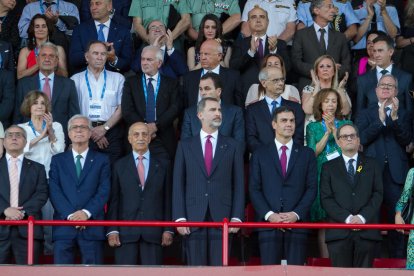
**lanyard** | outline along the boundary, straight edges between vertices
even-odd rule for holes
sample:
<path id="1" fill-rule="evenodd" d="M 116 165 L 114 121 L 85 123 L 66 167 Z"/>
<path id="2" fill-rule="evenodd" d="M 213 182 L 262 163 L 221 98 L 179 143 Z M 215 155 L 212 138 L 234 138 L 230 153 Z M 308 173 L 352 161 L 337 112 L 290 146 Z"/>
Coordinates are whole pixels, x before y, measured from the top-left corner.
<path id="1" fill-rule="evenodd" d="M 41 14 L 44 14 L 45 12 L 44 6 L 43 5 L 42 0 L 39 0 L 39 7 L 40 5 Z M 56 11 L 59 11 L 59 0 L 57 0 L 56 7 Z"/>
<path id="2" fill-rule="evenodd" d="M 35 136 L 36 138 L 37 136 L 36 131 L 33 124 L 32 120 L 30 120 L 29 123 L 28 123 L 32 130 Z M 46 126 L 46 123 L 43 119 L 42 126 L 42 131 L 44 130 Z"/>
<path id="3" fill-rule="evenodd" d="M 328 154 L 330 153 L 329 140 L 330 140 L 329 138 L 326 144 L 326 153 Z M 321 122 L 321 123 L 324 130 L 325 133 L 327 129 L 326 124 L 323 118 Z M 334 123 L 336 128 L 338 128 L 338 120 L 336 119 L 335 118 Z"/>
<path id="4" fill-rule="evenodd" d="M 85 79 L 87 86 L 90 100 L 92 100 L 92 93 L 88 77 L 88 70 L 85 70 Z M 102 90 L 100 99 L 103 100 L 105 93 L 106 88 L 107 74 L 105 69 L 103 70 L 104 74 L 104 84 Z"/>
<path id="5" fill-rule="evenodd" d="M 34 49 L 35 57 L 38 57 L 39 53 L 39 51 L 38 47 L 35 47 Z"/>
<path id="6" fill-rule="evenodd" d="M 144 94 L 146 102 L 147 103 L 148 94 L 147 91 L 147 86 L 145 76 L 145 74 L 143 74 L 142 77 L 142 83 L 144 91 Z M 160 75 L 158 75 L 157 82 L 157 86 L 155 91 L 154 92 L 154 103 L 156 103 L 157 96 L 160 84 Z"/>

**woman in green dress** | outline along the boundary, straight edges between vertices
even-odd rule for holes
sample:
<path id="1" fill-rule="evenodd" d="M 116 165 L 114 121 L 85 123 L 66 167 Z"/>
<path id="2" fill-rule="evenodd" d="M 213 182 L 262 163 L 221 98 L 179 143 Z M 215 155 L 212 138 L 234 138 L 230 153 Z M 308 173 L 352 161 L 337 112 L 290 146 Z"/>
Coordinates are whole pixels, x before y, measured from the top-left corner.
<path id="1" fill-rule="evenodd" d="M 396 205 L 395 224 L 404 224 L 406 223 L 402 217 L 401 212 L 405 206 L 409 203 L 410 198 L 413 196 L 414 190 L 413 184 L 414 172 L 414 168 L 411 168 L 407 175 L 407 176 L 403 191 L 399 200 Z M 406 268 L 410 270 L 414 270 L 414 230 L 410 230 L 409 238 L 407 248 L 407 257 Z M 414 225 L 414 215 L 411 219 L 411 222 L 406 222 Z M 404 230 L 396 230 L 399 232 L 404 233 Z"/>
<path id="2" fill-rule="evenodd" d="M 335 89 L 329 88 L 319 90 L 315 97 L 313 108 L 313 114 L 316 121 L 308 124 L 306 128 L 306 136 L 307 146 L 313 149 L 317 158 L 318 180 L 318 191 L 317 196 L 311 208 L 311 220 L 315 222 L 325 221 L 326 213 L 322 207 L 320 202 L 319 181 L 322 164 L 341 155 L 340 147 L 337 144 L 336 129 L 343 124 L 352 122 L 345 120 L 342 114 L 342 106 L 339 93 Z M 325 241 L 325 233 L 324 229 L 320 229 L 318 233 L 318 243 L 321 257 L 328 257 L 328 253 Z"/>

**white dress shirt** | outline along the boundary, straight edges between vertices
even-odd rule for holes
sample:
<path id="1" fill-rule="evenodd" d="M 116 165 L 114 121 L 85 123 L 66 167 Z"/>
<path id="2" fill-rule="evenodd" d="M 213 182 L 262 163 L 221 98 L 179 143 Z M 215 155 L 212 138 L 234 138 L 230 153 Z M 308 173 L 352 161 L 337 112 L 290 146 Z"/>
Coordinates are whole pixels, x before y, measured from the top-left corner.
<path id="1" fill-rule="evenodd" d="M 207 140 L 207 136 L 209 135 L 213 137 L 210 138 L 210 142 L 212 143 L 212 157 L 214 158 L 217 143 L 218 131 L 218 130 L 210 134 L 209 134 L 205 132 L 201 129 L 200 132 L 201 145 L 202 145 L 203 156 L 205 156 L 205 145 Z"/>
<path id="2" fill-rule="evenodd" d="M 94 21 L 96 28 L 97 33 L 99 32 L 100 26 L 98 25 L 103 24 L 105 26 L 102 30 L 104 35 L 105 41 L 105 43 L 108 39 L 109 29 L 111 21 L 111 19 L 109 19 L 109 20 L 103 23 L 96 21 Z"/>
<path id="3" fill-rule="evenodd" d="M 24 156 L 24 154 L 20 154 L 22 155 L 17 156 L 18 162 L 17 160 L 18 171 L 19 177 L 21 174 L 22 167 L 22 163 Z M 7 161 L 8 169 L 10 172 L 11 161 L 12 156 L 6 152 L 5 156 Z"/>
<path id="4" fill-rule="evenodd" d="M 321 28 L 326 30 L 324 35 L 326 48 L 328 49 L 328 44 L 329 38 L 328 40 L 329 30 L 329 23 L 327 26 L 323 27 L 319 26 L 315 21 L 313 25 L 317 36 L 318 41 L 320 41 L 321 32 L 320 31 Z"/>
<path id="5" fill-rule="evenodd" d="M 389 72 L 385 75 L 387 75 L 391 74 L 392 70 L 393 63 L 392 65 L 391 63 L 388 67 L 384 68 L 382 68 L 378 66 L 376 66 L 376 74 L 378 82 L 383 75 L 381 72 L 381 71 L 385 69 L 386 70 Z"/>

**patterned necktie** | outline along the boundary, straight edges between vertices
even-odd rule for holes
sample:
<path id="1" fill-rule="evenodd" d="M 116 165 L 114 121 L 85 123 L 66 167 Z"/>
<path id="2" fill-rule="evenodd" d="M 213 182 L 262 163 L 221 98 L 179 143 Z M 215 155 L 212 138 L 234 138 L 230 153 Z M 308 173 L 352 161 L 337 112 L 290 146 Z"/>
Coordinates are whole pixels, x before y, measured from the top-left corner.
<path id="1" fill-rule="evenodd" d="M 325 34 L 326 30 L 322 28 L 319 29 L 320 35 L 320 47 L 324 54 L 325 52 L 326 54 L 326 49 Z"/>
<path id="2" fill-rule="evenodd" d="M 77 176 L 79 179 L 81 174 L 82 168 L 82 166 L 80 161 L 82 157 L 82 155 L 77 155 L 76 158 L 76 163 L 75 161 L 76 169 Z"/>
<path id="3" fill-rule="evenodd" d="M 264 57 L 263 41 L 263 39 L 261 38 L 259 38 L 258 53 L 260 60 Z"/>
<path id="4" fill-rule="evenodd" d="M 10 191 L 10 206 L 13 207 L 18 207 L 19 184 L 19 173 L 18 166 L 17 161 L 18 163 L 18 158 L 11 157 L 10 160 L 11 164 L 9 171 Z"/>
<path id="5" fill-rule="evenodd" d="M 51 89 L 49 81 L 49 78 L 47 77 L 44 78 L 45 84 L 44 82 L 43 90 L 44 94 L 46 94 L 50 102 L 51 100 Z"/>
<path id="6" fill-rule="evenodd" d="M 391 108 L 389 107 L 385 107 L 384 110 L 387 117 L 389 117 L 391 113 Z"/>
<path id="7" fill-rule="evenodd" d="M 98 41 L 105 42 L 107 41 L 105 41 L 105 37 L 103 31 L 103 30 L 105 26 L 104 24 L 99 24 L 98 27 L 99 25 L 98 36 Z"/>
<path id="8" fill-rule="evenodd" d="M 354 159 L 350 159 L 348 162 L 348 166 L 347 171 L 349 179 L 352 185 L 354 184 L 354 181 L 355 169 L 353 165 Z"/>
<path id="9" fill-rule="evenodd" d="M 213 156 L 213 147 L 210 139 L 213 137 L 210 135 L 208 135 L 206 140 L 205 147 L 204 159 L 205 163 L 206 170 L 208 175 L 210 175 L 211 171 Z"/>
<path id="10" fill-rule="evenodd" d="M 149 78 L 148 80 L 147 91 L 147 95 L 146 114 L 146 122 L 149 123 L 155 122 L 156 113 L 155 110 L 155 100 L 154 87 L 152 83 L 152 82 L 154 79 L 153 78 Z"/>
<path id="11" fill-rule="evenodd" d="M 282 154 L 281 152 L 280 160 L 282 171 L 283 177 L 287 176 L 286 175 L 287 161 L 287 156 L 286 151 L 288 148 L 287 146 L 283 145 L 282 147 L 281 145 Z"/>
<path id="12" fill-rule="evenodd" d="M 145 181 L 145 168 L 143 162 L 144 156 L 138 156 L 138 160 L 137 169 L 140 181 L 140 186 L 142 189 L 142 190 L 144 189 Z"/>

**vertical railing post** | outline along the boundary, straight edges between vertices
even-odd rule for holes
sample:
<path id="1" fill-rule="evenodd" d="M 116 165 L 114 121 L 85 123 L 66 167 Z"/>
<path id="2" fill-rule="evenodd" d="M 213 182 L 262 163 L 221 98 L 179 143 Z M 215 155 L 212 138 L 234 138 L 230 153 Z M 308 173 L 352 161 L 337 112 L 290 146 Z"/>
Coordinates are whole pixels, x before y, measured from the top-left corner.
<path id="1" fill-rule="evenodd" d="M 33 265 L 33 261 L 34 243 L 34 223 L 35 221 L 33 216 L 29 216 L 28 221 L 28 226 L 27 245 L 27 249 L 28 254 L 27 259 L 27 264 L 29 265 Z"/>
<path id="2" fill-rule="evenodd" d="M 223 242 L 222 247 L 222 258 L 223 266 L 228 266 L 228 237 L 229 235 L 228 222 L 227 218 L 224 218 L 223 221 L 222 241 Z"/>

